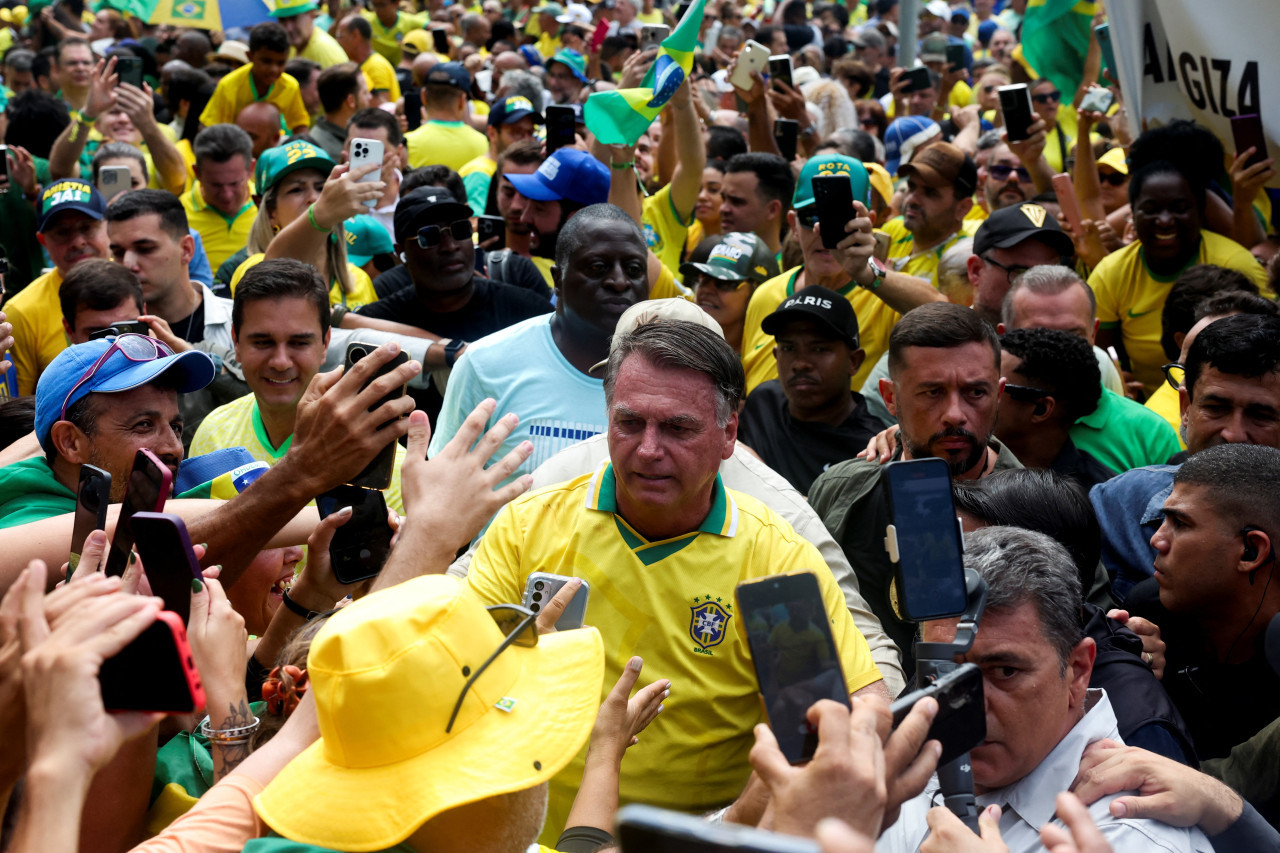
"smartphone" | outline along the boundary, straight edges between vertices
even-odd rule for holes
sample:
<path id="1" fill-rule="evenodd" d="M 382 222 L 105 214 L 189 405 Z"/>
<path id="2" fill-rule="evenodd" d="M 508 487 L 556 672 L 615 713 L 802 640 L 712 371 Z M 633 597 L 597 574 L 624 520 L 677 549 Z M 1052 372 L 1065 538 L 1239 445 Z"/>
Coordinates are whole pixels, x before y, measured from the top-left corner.
<path id="1" fill-rule="evenodd" d="M 773 833 L 750 827 L 727 823 L 713 823 L 694 816 L 646 805 L 630 804 L 617 810 L 615 834 L 623 853 L 819 853 L 819 844 L 807 838 Z"/>
<path id="2" fill-rule="evenodd" d="M 640 47 L 641 52 L 651 49 L 655 49 L 659 48 L 664 40 L 670 36 L 671 28 L 664 24 L 657 24 L 655 25 L 644 25 L 641 30 Z"/>
<path id="3" fill-rule="evenodd" d="M 889 235 L 882 231 L 873 231 L 873 237 L 875 241 L 873 248 L 873 257 L 882 262 L 887 262 L 891 243 L 891 239 Z"/>
<path id="4" fill-rule="evenodd" d="M 0 177 L 7 181 L 9 170 L 9 163 L 8 146 L 4 145 L 0 147 L 0 166 Z M 7 193 L 7 182 L 3 191 Z M 122 167 L 127 170 L 128 167 Z"/>
<path id="5" fill-rule="evenodd" d="M 955 44 L 948 44 L 945 49 L 945 61 L 949 72 L 954 72 L 966 67 L 965 60 L 965 49 L 963 45 Z"/>
<path id="6" fill-rule="evenodd" d="M 380 571 L 389 553 L 393 532 L 388 524 L 385 500 L 381 491 L 346 485 L 337 487 L 317 496 L 317 506 L 322 519 L 346 507 L 352 507 L 352 517 L 336 530 L 329 549 L 331 565 L 334 575 L 341 583 L 351 584 L 376 576 Z"/>
<path id="7" fill-rule="evenodd" d="M 1072 179 L 1068 173 L 1055 174 L 1051 179 L 1063 217 L 1067 220 L 1076 235 L 1083 235 L 1082 215 L 1078 200 L 1075 194 Z"/>
<path id="8" fill-rule="evenodd" d="M 776 119 L 773 128 L 773 136 L 783 159 L 789 163 L 795 159 L 797 150 L 799 126 L 797 121 L 789 119 Z"/>
<path id="9" fill-rule="evenodd" d="M 590 50 L 593 54 L 599 51 L 609 31 L 610 22 L 606 20 L 600 20 L 597 24 L 592 34 L 590 42 Z"/>
<path id="10" fill-rule="evenodd" d="M 478 243 L 483 245 L 487 240 L 497 237 L 497 242 L 485 250 L 487 251 L 496 251 L 505 248 L 506 228 L 504 217 L 499 216 L 481 215 L 477 217 Z"/>
<path id="11" fill-rule="evenodd" d="M 681 2 L 676 5 L 674 14 L 674 18 L 677 22 L 681 21 L 690 8 L 692 4 L 688 2 Z"/>
<path id="12" fill-rule="evenodd" d="M 998 87 L 997 91 L 1009 141 L 1014 142 L 1029 138 L 1028 128 L 1036 120 L 1032 109 L 1029 88 L 1026 84 L 1014 84 Z"/>
<path id="13" fill-rule="evenodd" d="M 133 516 L 132 523 L 138 553 L 153 594 L 159 596 L 164 601 L 164 609 L 177 614 L 184 622 L 188 622 L 193 580 L 203 580 L 203 573 L 196 557 L 184 522 L 179 516 L 168 513 L 139 512 Z"/>
<path id="14" fill-rule="evenodd" d="M 139 449 L 136 455 L 119 513 L 105 571 L 108 576 L 118 576 L 124 573 L 135 542 L 131 521 L 136 512 L 161 512 L 172 487 L 172 474 L 169 468 L 147 449 Z"/>
<path id="15" fill-rule="evenodd" d="M 748 40 L 738 55 L 735 70 L 729 78 L 729 82 L 738 89 L 750 90 L 753 82 L 751 75 L 754 72 L 764 72 L 767 67 L 770 55 L 769 49 L 763 45 L 753 40 Z"/>
<path id="16" fill-rule="evenodd" d="M 850 179 L 848 175 L 819 175 L 811 179 L 823 246 L 828 249 L 835 248 L 846 236 L 845 227 L 855 216 Z"/>
<path id="17" fill-rule="evenodd" d="M 128 710 L 173 713 L 190 713 L 204 706 L 206 701 L 202 684 L 196 668 L 182 620 L 173 612 L 161 611 L 153 623 L 116 655 L 103 663 L 98 675 L 105 710 L 122 711 Z"/>
<path id="18" fill-rule="evenodd" d="M 572 578 L 565 576 L 541 572 L 533 572 L 528 578 L 522 601 L 522 605 L 536 613 L 551 600 Z M 585 616 L 589 595 L 589 585 L 584 579 L 580 587 L 555 623 L 556 631 L 570 630 L 582 627 L 585 621 Z"/>
<path id="19" fill-rule="evenodd" d="M 548 156 L 561 147 L 569 147 L 575 144 L 576 114 L 572 107 L 561 105 L 551 105 L 546 108 L 546 148 Z"/>
<path id="20" fill-rule="evenodd" d="M 151 329 L 144 321 L 119 321 L 101 329 L 90 332 L 88 336 L 90 340 L 118 336 L 124 334 L 138 334 L 151 336 Z"/>
<path id="21" fill-rule="evenodd" d="M 431 29 L 434 45 L 434 50 L 436 53 L 447 57 L 451 51 L 451 47 L 447 32 L 442 29 Z"/>
<path id="22" fill-rule="evenodd" d="M 1100 88 L 1090 88 L 1082 98 L 1078 111 L 1093 111 L 1105 114 L 1114 101 L 1114 95 L 1110 89 Z"/>
<path id="23" fill-rule="evenodd" d="M 1265 133 L 1259 115 L 1255 114 L 1248 114 L 1231 117 L 1231 126 L 1235 149 L 1237 155 L 1251 147 L 1256 148 L 1255 154 L 1251 155 L 1246 165 L 1251 166 L 1268 158 Z"/>
<path id="24" fill-rule="evenodd" d="M 367 138 L 355 138 L 351 141 L 350 156 L 350 164 L 352 169 L 374 164 L 382 165 L 385 144 L 381 141 Z M 360 182 L 375 182 L 381 180 L 381 172 L 380 168 L 361 177 Z M 371 199 L 363 203 L 372 210 L 377 205 L 378 199 Z"/>
<path id="25" fill-rule="evenodd" d="M 793 765 L 811 759 L 817 746 L 818 734 L 805 717 L 810 706 L 823 698 L 849 705 L 847 686 L 816 576 L 807 571 L 743 582 L 736 587 L 737 613 L 745 629 L 767 719 L 781 750 Z M 725 631 L 727 623 L 712 624 L 722 616 L 706 603 L 701 614 L 695 607 L 695 625 L 709 625 L 708 630 Z"/>
<path id="26" fill-rule="evenodd" d="M 82 464 L 79 479 L 67 578 L 69 582 L 80 560 L 85 540 L 91 531 L 105 529 L 108 508 L 110 500 L 111 476 L 108 472 L 89 464 Z"/>
<path id="27" fill-rule="evenodd" d="M 911 93 L 928 89 L 932 86 L 932 82 L 930 71 L 927 67 L 920 66 L 907 69 L 903 76 L 910 81 L 909 85 L 905 88 L 905 93 Z"/>
<path id="28" fill-rule="evenodd" d="M 898 600 L 905 617 L 915 622 L 958 615 L 965 610 L 967 596 L 962 555 L 963 549 L 960 529 L 952 496 L 950 471 L 946 459 L 926 458 L 917 460 L 890 462 L 885 469 L 890 518 L 885 541 L 891 561 L 895 563 Z"/>
<path id="29" fill-rule="evenodd" d="M 120 84 L 129 84 L 141 90 L 143 86 L 143 64 L 142 59 L 135 57 L 118 55 L 115 69 Z"/>
<path id="30" fill-rule="evenodd" d="M 892 704 L 893 728 L 897 728 L 917 701 L 929 696 L 936 697 L 939 707 L 929 730 L 928 739 L 937 739 L 942 744 L 942 754 L 938 763 L 944 765 L 981 744 L 986 734 L 986 725 L 982 671 L 976 664 L 964 663 L 926 687 L 903 695 Z"/>
<path id="31" fill-rule="evenodd" d="M 1104 69 L 1110 72 L 1112 76 L 1118 83 L 1119 77 L 1119 72 L 1111 39 L 1108 22 L 1093 28 L 1101 50 Z"/>
<path id="32" fill-rule="evenodd" d="M 385 489 L 389 487 L 392 478 L 397 442 L 393 441 L 386 445 L 366 467 L 350 481 L 349 485 L 370 489 Z M 345 359 L 345 372 L 349 372 L 356 363 L 377 349 L 376 345 L 355 341 L 348 343 Z M 376 371 L 362 387 L 361 391 L 378 378 L 387 374 L 408 361 L 408 355 L 402 351 Z M 401 385 L 398 389 L 394 389 L 374 403 L 368 410 L 372 411 L 389 402 L 405 395 L 405 386 Z"/>
<path id="33" fill-rule="evenodd" d="M 770 55 L 768 64 L 771 87 L 781 92 L 781 88 L 773 84 L 784 81 L 788 86 L 794 87 L 792 59 L 789 54 Z"/>

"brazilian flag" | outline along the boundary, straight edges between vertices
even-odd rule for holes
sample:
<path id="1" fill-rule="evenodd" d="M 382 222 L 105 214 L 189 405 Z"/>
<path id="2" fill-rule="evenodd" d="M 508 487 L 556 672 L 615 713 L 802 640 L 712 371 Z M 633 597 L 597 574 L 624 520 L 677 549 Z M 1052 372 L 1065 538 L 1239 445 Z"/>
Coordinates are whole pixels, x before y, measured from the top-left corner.
<path id="1" fill-rule="evenodd" d="M 602 144 L 634 146 L 690 73 L 695 49 L 704 14 L 706 0 L 698 0 L 682 18 L 670 36 L 664 41 L 640 88 L 594 93 L 588 99 L 584 108 L 585 124 Z"/>
<path id="2" fill-rule="evenodd" d="M 1029 0 L 1022 25 L 1021 44 L 1024 58 L 1039 77 L 1049 78 L 1062 93 L 1064 102 L 1069 104 L 1074 97 L 1083 77 L 1083 67 L 1091 36 L 1092 22 L 1098 8 L 1095 0 Z"/>

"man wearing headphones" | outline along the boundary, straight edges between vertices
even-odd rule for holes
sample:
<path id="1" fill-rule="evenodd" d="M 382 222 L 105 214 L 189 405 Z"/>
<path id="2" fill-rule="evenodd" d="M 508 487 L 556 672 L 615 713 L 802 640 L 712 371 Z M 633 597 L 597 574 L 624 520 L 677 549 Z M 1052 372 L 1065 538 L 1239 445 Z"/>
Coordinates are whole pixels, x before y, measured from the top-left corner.
<path id="1" fill-rule="evenodd" d="M 1162 505 L 1164 520 L 1150 541 L 1156 552 L 1154 577 L 1136 586 L 1126 602 L 1131 612 L 1159 624 L 1168 649 L 1163 685 L 1182 714 L 1201 760 L 1221 758 L 1280 716 L 1280 683 L 1274 649 L 1280 633 L 1280 579 L 1276 578 L 1276 549 L 1280 535 L 1280 450 L 1263 445 L 1228 443 L 1207 448 L 1191 456 L 1175 473 L 1172 491 Z"/>

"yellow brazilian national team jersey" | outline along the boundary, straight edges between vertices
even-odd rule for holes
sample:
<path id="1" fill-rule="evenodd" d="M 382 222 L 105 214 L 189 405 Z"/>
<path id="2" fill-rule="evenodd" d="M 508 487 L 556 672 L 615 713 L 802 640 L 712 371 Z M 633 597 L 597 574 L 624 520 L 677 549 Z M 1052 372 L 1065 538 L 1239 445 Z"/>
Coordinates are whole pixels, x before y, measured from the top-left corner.
<path id="1" fill-rule="evenodd" d="M 62 277 L 56 268 L 35 279 L 5 303 L 3 310 L 13 328 L 14 347 L 6 354 L 15 367 L 19 395 L 34 395 L 40 374 L 69 343 L 62 321 L 62 313 L 59 298 Z"/>
<path id="2" fill-rule="evenodd" d="M 344 305 L 353 310 L 367 304 L 377 301 L 378 296 L 368 275 L 360 268 L 348 263 L 347 268 L 353 287 L 351 293 L 344 293 L 336 279 L 332 282 L 329 296 L 330 306 Z M 235 271 L 229 286 L 233 295 L 240 281 L 247 272 L 266 258 L 264 252 L 249 256 Z"/>
<path id="3" fill-rule="evenodd" d="M 266 100 L 279 108 L 286 127 L 290 129 L 309 127 L 311 122 L 302 100 L 297 80 L 285 73 L 264 93 L 257 93 L 251 74 L 253 67 L 250 63 L 224 76 L 218 83 L 214 92 L 199 119 L 200 123 L 206 127 L 224 123 L 234 124 L 241 110 L 252 103 Z"/>
<path id="4" fill-rule="evenodd" d="M 394 102 L 400 99 L 401 91 L 394 67 L 385 57 L 374 51 L 360 67 L 366 80 L 370 92 L 384 91 L 388 93 L 389 99 Z"/>
<path id="5" fill-rule="evenodd" d="M 751 770 L 746 757 L 753 743 L 752 726 L 763 718 L 745 632 L 735 608 L 734 590 L 739 582 L 787 572 L 812 571 L 817 578 L 850 693 L 881 680 L 864 638 L 855 628 L 838 587 L 817 549 L 757 499 L 725 488 L 717 475 L 710 513 L 695 532 L 650 543 L 617 514 L 615 471 L 608 462 L 592 473 L 520 497 L 503 508 L 481 540 L 467 582 L 486 604 L 520 602 L 528 575 L 537 571 L 584 578 L 590 589 L 585 621 L 601 631 L 606 651 L 606 672 L 600 698 L 607 696 L 631 656 L 640 655 L 645 660 L 644 684 L 663 677 L 673 681 L 673 699 L 641 736 L 645 748 L 631 750 L 622 767 L 620 802 L 642 802 L 687 812 L 700 812 L 729 803 L 739 794 Z M 586 747 L 552 782 L 543 842 L 551 844 L 562 830 L 582 773 Z"/>
<path id="6" fill-rule="evenodd" d="M 667 268 L 674 270 L 680 266 L 680 255 L 689 226 L 675 209 L 670 197 L 670 184 L 642 201 L 642 229 L 649 248 Z"/>
<path id="7" fill-rule="evenodd" d="M 1140 241 L 1135 242 L 1107 256 L 1098 265 L 1088 279 L 1097 299 L 1097 315 L 1103 329 L 1118 329 L 1135 377 L 1141 381 L 1149 395 L 1164 380 L 1161 367 L 1167 360 L 1160 341 L 1162 329 L 1162 309 L 1173 284 L 1185 269 L 1168 276 L 1157 276 L 1146 266 Z M 1187 265 L 1214 264 L 1239 271 L 1255 283 L 1267 298 L 1275 298 L 1268 289 L 1265 270 L 1245 248 L 1223 236 L 1202 229 L 1200 247 Z"/>
<path id="8" fill-rule="evenodd" d="M 189 456 L 196 456 L 228 447 L 244 447 L 255 460 L 272 466 L 285 456 L 291 445 L 292 435 L 278 447 L 272 445 L 262 420 L 255 396 L 251 393 L 215 409 L 202 421 L 192 441 Z M 387 506 L 403 514 L 401 491 L 401 469 L 405 454 L 403 446 L 397 444 L 391 485 L 383 493 Z"/>
<path id="9" fill-rule="evenodd" d="M 889 266 L 896 271 L 928 280 L 936 289 L 937 285 L 936 272 L 939 261 L 946 250 L 965 235 L 963 227 L 937 247 L 916 253 L 913 234 L 906 229 L 903 219 L 899 216 L 886 222 L 880 230 L 889 235 L 891 241 L 888 256 Z"/>
<path id="10" fill-rule="evenodd" d="M 804 268 L 797 267 L 761 284 L 752 295 L 745 317 L 742 350 L 742 359 L 746 375 L 748 394 L 761 383 L 778 377 L 776 360 L 773 354 L 775 339 L 762 330 L 762 321 L 801 287 L 796 283 Z M 860 390 L 875 364 L 887 349 L 889 336 L 901 315 L 867 289 L 850 283 L 838 291 L 851 303 L 858 321 L 860 344 L 867 354 L 862 365 L 851 381 L 852 390 Z"/>
<path id="11" fill-rule="evenodd" d="M 369 21 L 372 32 L 372 47 L 395 67 L 402 61 L 401 43 L 405 34 L 426 26 L 428 18 L 426 14 L 413 14 L 398 12 L 395 22 L 389 27 L 383 26 L 373 11 L 362 11 L 361 15 Z"/>
<path id="12" fill-rule="evenodd" d="M 431 120 L 424 123 L 417 129 L 404 135 L 411 168 L 419 168 L 429 165 L 443 164 L 456 172 L 472 160 L 486 153 L 489 146 L 488 137 L 460 121 Z"/>
<path id="13" fill-rule="evenodd" d="M 189 226 L 199 232 L 211 266 L 215 270 L 232 255 L 244 248 L 257 213 L 256 205 L 250 200 L 245 202 L 235 216 L 229 217 L 206 203 L 202 195 L 201 187 L 198 183 L 179 198 L 187 214 Z"/>

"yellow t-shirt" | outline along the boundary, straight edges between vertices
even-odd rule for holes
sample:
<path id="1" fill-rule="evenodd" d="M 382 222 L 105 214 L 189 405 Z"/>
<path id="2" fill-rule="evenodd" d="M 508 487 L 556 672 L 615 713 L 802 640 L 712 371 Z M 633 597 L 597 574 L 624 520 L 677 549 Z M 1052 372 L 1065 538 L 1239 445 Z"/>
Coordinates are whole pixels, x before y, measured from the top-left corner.
<path id="1" fill-rule="evenodd" d="M 622 768 L 620 803 L 641 802 L 687 812 L 702 812 L 727 803 L 737 797 L 751 770 L 746 757 L 753 743 L 752 726 L 762 719 L 757 683 L 741 619 L 735 619 L 735 588 L 740 581 L 795 571 L 812 571 L 817 578 L 850 693 L 881 679 L 863 636 L 855 628 L 839 589 L 819 552 L 765 505 L 752 497 L 725 488 L 717 476 L 711 511 L 695 532 L 650 543 L 617 514 L 614 472 L 607 462 L 592 473 L 517 498 L 501 510 L 481 540 L 466 581 L 486 604 L 520 601 L 529 573 L 540 571 L 583 578 L 591 587 L 585 622 L 601 631 L 606 651 L 606 671 L 600 698 L 607 695 L 631 656 L 640 654 L 645 662 L 644 682 L 669 677 L 678 693 L 643 734 L 644 749 L 632 750 Z M 552 781 L 545 835 L 559 836 L 581 779 L 585 749 Z"/>
<path id="2" fill-rule="evenodd" d="M 360 268 L 348 263 L 347 268 L 353 287 L 352 292 L 348 294 L 343 292 L 341 286 L 336 280 L 332 283 L 329 294 L 331 306 L 344 305 L 353 310 L 367 304 L 377 301 L 378 296 L 368 275 Z M 240 281 L 247 272 L 265 259 L 265 253 L 258 253 L 248 257 L 235 271 L 230 283 L 230 289 L 233 295 Z"/>
<path id="3" fill-rule="evenodd" d="M 282 74 L 278 81 L 264 94 L 257 93 L 251 77 L 252 67 L 251 63 L 231 72 L 221 79 L 200 117 L 200 123 L 206 127 L 223 123 L 234 124 L 237 116 L 243 108 L 257 101 L 268 101 L 279 108 L 287 128 L 292 129 L 310 127 L 310 118 L 303 103 L 297 82 L 290 74 Z"/>
<path id="4" fill-rule="evenodd" d="M 1149 270 L 1143 258 L 1141 241 L 1135 242 L 1105 257 L 1090 275 L 1088 282 L 1097 296 L 1098 314 L 1102 329 L 1118 329 L 1135 377 L 1141 381 L 1149 395 L 1165 380 L 1160 368 L 1167 360 L 1160 341 L 1162 329 L 1162 309 L 1172 286 L 1183 270 L 1169 276 L 1157 276 Z M 1228 238 L 1202 229 L 1199 249 L 1188 265 L 1213 264 L 1239 271 L 1253 281 L 1268 299 L 1275 295 L 1268 290 L 1265 270 L 1246 249 Z"/>
<path id="5" fill-rule="evenodd" d="M 55 357 L 70 344 L 63 326 L 59 294 L 63 276 L 55 268 L 33 280 L 20 292 L 4 303 L 3 310 L 12 325 L 14 344 L 5 357 L 14 363 L 19 395 L 34 395 L 39 377 Z"/>
<path id="6" fill-rule="evenodd" d="M 369 91 L 373 93 L 380 90 L 388 92 L 389 99 L 396 102 L 401 96 L 401 91 L 394 68 L 388 60 L 375 51 L 365 61 L 360 67 L 368 85 Z"/>
<path id="7" fill-rule="evenodd" d="M 1065 166 L 1066 159 L 1070 156 L 1071 149 L 1075 144 L 1078 132 L 1077 113 L 1069 101 L 1059 105 L 1056 116 L 1056 126 L 1052 132 L 1048 133 L 1043 154 L 1051 169 L 1056 173 L 1069 171 Z"/>
<path id="8" fill-rule="evenodd" d="M 244 447 L 255 460 L 274 466 L 287 452 L 291 445 L 291 435 L 278 448 L 272 445 L 261 417 L 255 396 L 251 393 L 211 411 L 201 423 L 192 441 L 189 456 L 195 456 L 230 447 Z M 404 513 L 401 489 L 401 470 L 405 455 L 405 448 L 397 443 L 391 484 L 383 493 L 387 506 L 399 513 Z"/>
<path id="9" fill-rule="evenodd" d="M 202 197 L 200 185 L 198 183 L 180 197 L 188 218 L 189 225 L 200 233 L 211 267 L 215 270 L 232 255 L 245 247 L 257 213 L 256 205 L 249 199 L 235 216 L 229 217 L 206 203 Z"/>
<path id="10" fill-rule="evenodd" d="M 413 14 L 398 11 L 395 23 L 390 27 L 384 27 L 374 12 L 365 10 L 360 13 L 369 21 L 372 31 L 372 46 L 377 53 L 381 55 L 393 66 L 399 65 L 402 60 L 401 42 L 407 33 L 423 28 L 429 19 L 427 13 Z"/>
<path id="11" fill-rule="evenodd" d="M 670 268 L 662 263 L 658 278 L 650 287 L 649 299 L 682 298 L 693 302 L 693 291 L 678 281 Z"/>
<path id="12" fill-rule="evenodd" d="M 559 36 L 542 32 L 537 41 L 535 46 L 538 52 L 545 60 L 550 58 L 562 48 Z"/>
<path id="13" fill-rule="evenodd" d="M 430 120 L 405 136 L 411 169 L 441 163 L 456 171 L 488 151 L 489 141 L 487 136 L 475 130 L 463 122 Z"/>
<path id="14" fill-rule="evenodd" d="M 703 223 L 695 219 L 689 225 L 685 243 L 685 257 L 689 256 L 706 235 Z"/>
<path id="15" fill-rule="evenodd" d="M 752 295 L 745 317 L 742 350 L 742 359 L 746 375 L 748 394 L 761 383 L 778 377 L 777 365 L 773 352 L 775 338 L 762 330 L 762 321 L 782 303 L 805 285 L 797 285 L 804 267 L 797 267 L 760 285 Z M 851 283 L 838 291 L 851 303 L 858 321 L 860 344 L 867 354 L 862 366 L 850 381 L 852 390 L 860 390 L 876 363 L 887 349 L 889 336 L 894 326 L 901 316 L 871 291 Z"/>
<path id="16" fill-rule="evenodd" d="M 1185 449 L 1186 445 L 1181 436 L 1181 420 L 1180 397 L 1177 391 L 1166 381 L 1161 383 L 1146 401 L 1145 406 L 1158 414 L 1171 424 L 1178 436 L 1180 446 Z"/>
<path id="17" fill-rule="evenodd" d="M 289 56 L 308 59 L 320 65 L 322 69 L 348 61 L 348 57 L 343 49 L 331 35 L 318 27 L 315 27 L 306 47 L 300 52 L 291 47 Z"/>
<path id="18" fill-rule="evenodd" d="M 942 256 L 947 250 L 965 235 L 964 227 L 941 244 L 929 250 L 916 254 L 913 234 L 905 228 L 903 219 L 899 216 L 886 222 L 880 230 L 889 235 L 891 241 L 888 256 L 889 266 L 897 271 L 927 280 L 936 288 L 937 284 L 936 273 L 938 264 Z"/>
<path id="19" fill-rule="evenodd" d="M 689 223 L 682 219 L 671 200 L 669 184 L 642 201 L 642 228 L 648 247 L 667 268 L 678 269 L 680 262 L 680 255 L 689 227 Z"/>

